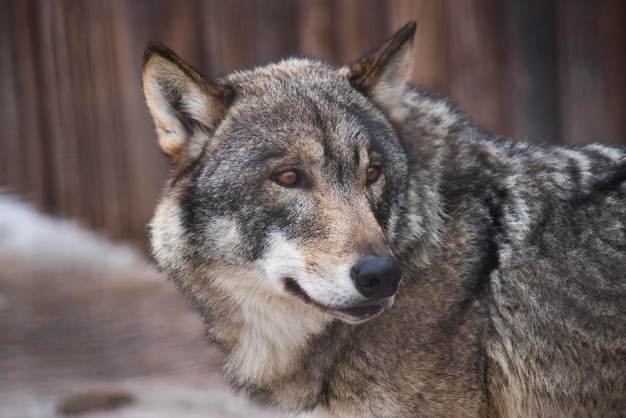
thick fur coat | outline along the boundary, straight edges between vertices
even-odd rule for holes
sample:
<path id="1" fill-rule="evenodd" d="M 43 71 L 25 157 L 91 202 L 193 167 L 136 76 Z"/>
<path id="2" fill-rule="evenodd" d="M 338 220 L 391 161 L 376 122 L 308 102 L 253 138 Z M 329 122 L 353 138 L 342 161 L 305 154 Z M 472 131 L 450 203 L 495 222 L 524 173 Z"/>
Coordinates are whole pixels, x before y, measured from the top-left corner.
<path id="1" fill-rule="evenodd" d="M 614 146 L 544 147 L 497 138 L 477 127 L 447 101 L 408 84 L 414 23 L 409 23 L 380 47 L 353 64 L 337 68 L 317 60 L 296 58 L 208 81 L 161 44 L 151 44 L 146 51 L 143 78 L 146 99 L 156 124 L 159 143 L 172 162 L 172 172 L 149 228 L 151 251 L 157 266 L 171 276 L 205 320 L 208 337 L 226 352 L 225 375 L 234 388 L 282 409 L 340 417 L 525 417 L 626 416 L 626 150 Z M 367 260 L 376 259 L 380 274 L 364 283 L 359 268 Z M 397 265 L 401 274 L 399 289 L 394 271 Z"/>

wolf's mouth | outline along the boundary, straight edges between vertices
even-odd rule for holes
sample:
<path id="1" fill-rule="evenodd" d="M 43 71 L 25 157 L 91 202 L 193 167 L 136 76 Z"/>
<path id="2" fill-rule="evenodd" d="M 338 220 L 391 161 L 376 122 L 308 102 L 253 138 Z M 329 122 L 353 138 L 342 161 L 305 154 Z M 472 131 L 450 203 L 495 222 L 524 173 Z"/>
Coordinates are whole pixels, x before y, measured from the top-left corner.
<path id="1" fill-rule="evenodd" d="M 308 295 L 296 281 L 293 278 L 289 277 L 285 279 L 285 287 L 288 292 L 307 303 L 317 305 L 323 307 L 311 299 Z"/>
<path id="2" fill-rule="evenodd" d="M 383 310 L 383 306 L 377 305 L 369 305 L 365 306 L 361 306 L 350 308 L 336 310 L 339 312 L 350 317 L 357 318 L 363 318 L 363 319 L 371 317 L 378 314 Z"/>
<path id="3" fill-rule="evenodd" d="M 358 306 L 340 309 L 329 307 L 321 304 L 312 299 L 293 278 L 289 277 L 285 279 L 285 287 L 286 291 L 306 303 L 314 306 L 322 310 L 335 315 L 346 321 L 346 322 L 355 323 L 361 322 L 371 318 L 381 313 L 385 306 L 379 304 Z"/>

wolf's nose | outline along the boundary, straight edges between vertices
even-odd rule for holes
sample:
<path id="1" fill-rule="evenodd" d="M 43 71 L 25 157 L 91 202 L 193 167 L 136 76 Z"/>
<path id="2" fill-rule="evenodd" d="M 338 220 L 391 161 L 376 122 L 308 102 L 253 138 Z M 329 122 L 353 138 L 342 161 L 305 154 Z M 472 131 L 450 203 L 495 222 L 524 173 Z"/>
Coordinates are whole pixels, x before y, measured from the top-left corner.
<path id="1" fill-rule="evenodd" d="M 380 299 L 394 295 L 398 288 L 401 277 L 400 267 L 394 258 L 388 255 L 369 255 L 360 259 L 351 269 L 351 277 L 358 291 L 367 298 L 376 299 Z"/>

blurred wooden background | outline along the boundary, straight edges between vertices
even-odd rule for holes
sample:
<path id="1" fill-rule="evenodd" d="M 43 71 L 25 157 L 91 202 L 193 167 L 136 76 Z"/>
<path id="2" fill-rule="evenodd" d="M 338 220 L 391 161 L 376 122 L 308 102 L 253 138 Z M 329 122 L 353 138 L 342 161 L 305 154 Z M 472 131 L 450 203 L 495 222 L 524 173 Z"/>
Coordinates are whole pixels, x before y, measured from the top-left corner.
<path id="1" fill-rule="evenodd" d="M 167 164 L 156 144 L 151 120 L 143 102 L 140 80 L 142 50 L 149 39 L 163 41 L 191 64 L 209 76 L 274 60 L 290 54 L 316 55 L 337 64 L 356 59 L 410 19 L 418 19 L 414 81 L 449 96 L 480 123 L 497 134 L 546 143 L 575 143 L 600 142 L 626 143 L 626 3 L 621 0 L 395 0 L 227 0 L 0 0 L 0 187 L 25 196 L 47 212 L 80 219 L 88 226 L 118 238 L 143 242 L 144 228 L 167 172 Z"/>

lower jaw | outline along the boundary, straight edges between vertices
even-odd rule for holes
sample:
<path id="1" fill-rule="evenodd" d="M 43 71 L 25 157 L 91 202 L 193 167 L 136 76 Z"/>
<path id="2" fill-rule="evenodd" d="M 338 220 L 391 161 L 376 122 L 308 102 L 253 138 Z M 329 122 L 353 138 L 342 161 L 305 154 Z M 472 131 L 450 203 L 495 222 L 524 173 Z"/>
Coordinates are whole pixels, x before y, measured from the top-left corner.
<path id="1" fill-rule="evenodd" d="M 332 310 L 332 312 L 341 319 L 347 322 L 352 323 L 360 323 L 368 320 L 380 314 L 384 309 L 384 307 L 379 305 L 371 305 L 367 306 L 364 306 L 346 309 Z"/>
<path id="2" fill-rule="evenodd" d="M 309 297 L 299 285 L 292 279 L 287 279 L 286 286 L 287 291 L 305 303 L 311 305 L 344 321 L 351 324 L 356 324 L 364 322 L 378 315 L 384 310 L 386 306 L 380 305 L 367 305 L 341 309 L 331 308 L 318 303 Z"/>

